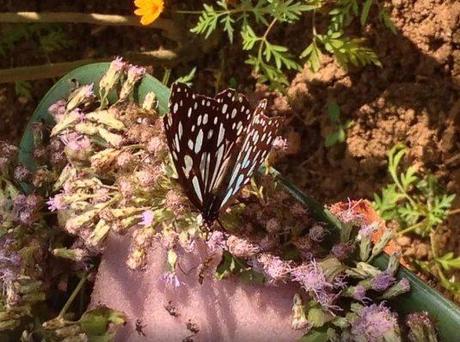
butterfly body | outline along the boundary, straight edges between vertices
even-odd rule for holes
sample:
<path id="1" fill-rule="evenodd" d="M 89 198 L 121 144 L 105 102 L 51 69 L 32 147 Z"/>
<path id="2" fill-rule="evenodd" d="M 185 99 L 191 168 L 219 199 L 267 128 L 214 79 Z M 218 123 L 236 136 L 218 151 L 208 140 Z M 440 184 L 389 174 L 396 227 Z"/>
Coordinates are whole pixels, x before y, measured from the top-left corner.
<path id="1" fill-rule="evenodd" d="M 193 205 L 201 212 L 204 222 L 210 225 L 229 204 L 243 186 L 247 184 L 254 173 L 266 158 L 281 122 L 281 118 L 269 118 L 263 114 L 267 105 L 265 99 L 259 103 L 253 112 L 246 98 L 230 89 L 225 90 L 213 98 L 193 93 L 189 87 L 183 84 L 173 84 L 169 105 L 169 113 L 164 119 L 164 123 L 167 140 L 178 176 L 178 180 Z"/>

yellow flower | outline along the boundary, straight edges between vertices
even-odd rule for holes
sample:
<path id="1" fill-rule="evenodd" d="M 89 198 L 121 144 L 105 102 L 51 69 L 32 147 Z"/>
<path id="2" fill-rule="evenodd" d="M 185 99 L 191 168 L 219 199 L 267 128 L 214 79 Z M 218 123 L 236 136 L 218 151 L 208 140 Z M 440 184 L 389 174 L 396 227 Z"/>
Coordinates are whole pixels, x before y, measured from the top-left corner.
<path id="1" fill-rule="evenodd" d="M 148 25 L 154 22 L 159 16 L 162 12 L 164 8 L 164 0 L 135 0 L 134 3 L 137 8 L 134 12 L 137 15 L 141 17 L 140 21 L 142 25 Z"/>

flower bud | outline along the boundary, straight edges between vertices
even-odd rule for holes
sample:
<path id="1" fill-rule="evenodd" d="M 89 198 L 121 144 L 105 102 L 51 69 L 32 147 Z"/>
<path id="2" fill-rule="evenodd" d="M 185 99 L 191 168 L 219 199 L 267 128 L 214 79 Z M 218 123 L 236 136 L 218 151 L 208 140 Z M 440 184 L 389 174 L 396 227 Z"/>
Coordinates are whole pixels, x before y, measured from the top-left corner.
<path id="1" fill-rule="evenodd" d="M 32 175 L 30 171 L 24 166 L 23 165 L 19 165 L 15 168 L 14 173 L 14 179 L 19 182 L 26 182 L 30 180 Z"/>
<path id="2" fill-rule="evenodd" d="M 430 318 L 427 312 L 419 312 L 415 313 L 412 313 L 407 316 L 405 321 L 408 328 L 409 328 L 408 339 L 411 342 L 417 342 L 421 341 L 432 342 L 437 342 L 438 340 L 434 324 Z"/>
<path id="3" fill-rule="evenodd" d="M 94 84 L 90 84 L 88 85 L 84 85 L 77 88 L 70 93 L 66 107 L 66 110 L 70 112 L 78 107 L 85 106 L 91 103 L 94 99 L 94 95 L 93 90 Z"/>
<path id="4" fill-rule="evenodd" d="M 299 294 L 295 293 L 293 300 L 292 313 L 292 320 L 291 324 L 292 328 L 297 330 L 309 328 L 309 322 L 307 319 L 304 306 L 301 298 Z"/>
<path id="5" fill-rule="evenodd" d="M 158 105 L 155 93 L 154 92 L 150 92 L 148 93 L 147 93 L 144 99 L 142 106 L 142 108 L 148 111 L 154 110 L 157 106 Z"/>
<path id="6" fill-rule="evenodd" d="M 100 92 L 101 96 L 101 101 L 104 102 L 108 94 L 115 86 L 118 82 L 122 75 L 126 67 L 126 62 L 123 61 L 121 57 L 117 57 L 114 61 L 112 61 L 108 70 L 101 79 L 99 85 Z"/>
<path id="7" fill-rule="evenodd" d="M 392 286 L 385 291 L 380 298 L 383 299 L 389 299 L 400 295 L 406 293 L 410 291 L 410 283 L 408 279 L 404 278 L 397 283 Z"/>
<path id="8" fill-rule="evenodd" d="M 135 84 L 144 76 L 146 71 L 145 68 L 131 65 L 129 65 L 126 81 L 123 83 L 122 88 L 120 92 L 119 99 L 121 101 L 123 101 L 127 99 L 134 89 Z"/>

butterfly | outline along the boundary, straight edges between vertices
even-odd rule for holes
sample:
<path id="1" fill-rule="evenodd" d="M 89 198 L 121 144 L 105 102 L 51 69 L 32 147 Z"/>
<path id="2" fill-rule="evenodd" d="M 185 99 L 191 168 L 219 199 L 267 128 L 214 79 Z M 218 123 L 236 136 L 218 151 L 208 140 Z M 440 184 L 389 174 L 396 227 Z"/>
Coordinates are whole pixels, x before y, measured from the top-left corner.
<path id="1" fill-rule="evenodd" d="M 249 182 L 253 174 L 267 157 L 282 121 L 280 117 L 269 118 L 264 114 L 267 104 L 266 100 L 261 100 L 253 111 L 246 97 L 232 89 L 223 90 L 213 98 L 194 93 L 186 84 L 174 83 L 172 89 L 169 104 L 169 112 L 164 118 L 164 124 L 167 141 L 178 176 L 178 181 L 190 201 L 201 213 L 204 223 L 210 226 L 228 206 L 241 189 Z"/>

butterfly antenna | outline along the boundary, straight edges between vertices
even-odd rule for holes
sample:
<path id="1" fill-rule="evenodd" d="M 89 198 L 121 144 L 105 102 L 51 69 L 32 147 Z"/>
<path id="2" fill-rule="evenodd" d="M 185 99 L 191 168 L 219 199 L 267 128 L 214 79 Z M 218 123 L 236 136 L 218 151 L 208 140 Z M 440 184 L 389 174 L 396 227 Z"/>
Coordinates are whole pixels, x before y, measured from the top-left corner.
<path id="1" fill-rule="evenodd" d="M 226 229 L 224 225 L 222 223 L 218 217 L 216 220 L 223 230 L 226 231 Z"/>

